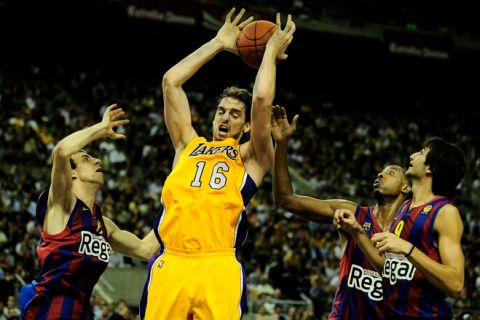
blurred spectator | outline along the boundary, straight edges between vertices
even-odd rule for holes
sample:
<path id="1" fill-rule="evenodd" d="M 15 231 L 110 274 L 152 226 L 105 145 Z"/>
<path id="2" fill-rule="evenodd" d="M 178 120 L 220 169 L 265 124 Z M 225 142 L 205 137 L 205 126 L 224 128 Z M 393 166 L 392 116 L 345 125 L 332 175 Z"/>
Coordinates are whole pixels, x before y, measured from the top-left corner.
<path id="1" fill-rule="evenodd" d="M 2 309 L 2 315 L 4 319 L 13 320 L 19 320 L 20 318 L 20 311 L 18 307 L 16 305 L 16 301 L 14 295 L 9 295 L 6 304 Z"/>

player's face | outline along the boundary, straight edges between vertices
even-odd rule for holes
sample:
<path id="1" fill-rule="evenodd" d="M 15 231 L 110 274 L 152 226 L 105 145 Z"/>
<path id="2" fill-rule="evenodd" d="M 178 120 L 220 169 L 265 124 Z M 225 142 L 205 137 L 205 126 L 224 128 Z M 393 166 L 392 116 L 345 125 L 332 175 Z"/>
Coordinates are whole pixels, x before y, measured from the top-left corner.
<path id="1" fill-rule="evenodd" d="M 402 169 L 398 166 L 392 165 L 384 168 L 377 176 L 375 180 L 373 185 L 374 189 L 374 193 L 378 193 L 384 196 L 395 197 L 399 195 L 404 187 L 407 183 L 405 176 Z"/>
<path id="2" fill-rule="evenodd" d="M 72 159 L 76 165 L 75 169 L 71 170 L 75 172 L 75 176 L 79 181 L 103 185 L 104 181 L 104 178 L 102 170 L 99 159 L 95 158 L 88 154 L 82 151 L 83 152 L 78 152 L 72 155 Z"/>
<path id="3" fill-rule="evenodd" d="M 213 140 L 223 140 L 230 137 L 238 140 L 241 138 L 242 134 L 248 131 L 248 125 L 245 121 L 245 115 L 246 109 L 244 103 L 232 97 L 225 97 L 220 102 L 217 108 L 213 122 Z"/>
<path id="4" fill-rule="evenodd" d="M 428 168 L 425 164 L 427 154 L 428 154 L 429 150 L 428 148 L 424 148 L 419 151 L 414 153 L 410 156 L 410 165 L 407 170 L 406 172 L 406 176 L 409 177 L 420 177 L 424 176 Z"/>

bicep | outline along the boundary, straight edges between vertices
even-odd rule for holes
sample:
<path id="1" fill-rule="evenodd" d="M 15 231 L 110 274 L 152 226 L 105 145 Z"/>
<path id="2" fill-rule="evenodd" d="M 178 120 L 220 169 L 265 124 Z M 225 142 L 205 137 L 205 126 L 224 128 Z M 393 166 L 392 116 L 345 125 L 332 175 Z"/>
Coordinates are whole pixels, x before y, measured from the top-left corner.
<path id="1" fill-rule="evenodd" d="M 116 233 L 120 230 L 118 226 L 110 219 L 104 216 L 103 219 L 105 226 L 107 230 L 108 241 L 115 240 L 115 237 L 119 236 Z M 110 243 L 111 245 L 113 244 L 111 243 Z"/>
<path id="2" fill-rule="evenodd" d="M 271 103 L 265 106 L 265 102 L 261 99 L 255 99 L 255 96 L 252 102 L 251 125 L 250 135 L 251 145 L 250 147 L 253 148 L 253 152 L 258 162 L 264 166 L 267 170 L 271 168 L 273 164 L 274 154 L 274 148 L 271 133 Z"/>
<path id="3" fill-rule="evenodd" d="M 139 244 L 140 240 L 134 235 L 127 231 L 120 229 L 113 221 L 108 218 L 104 217 L 104 221 L 107 228 L 108 236 L 108 241 L 114 251 L 120 253 L 124 255 L 129 255 L 130 251 L 136 248 Z"/>
<path id="4" fill-rule="evenodd" d="M 130 233 L 126 231 L 122 230 L 110 219 L 106 217 L 103 217 L 104 222 L 107 229 L 108 237 L 108 241 L 114 251 L 119 252 L 123 254 L 126 251 L 124 250 L 129 248 L 134 247 L 135 243 L 129 238 Z"/>
<path id="5" fill-rule="evenodd" d="M 53 161 L 51 175 L 51 184 L 49 194 L 49 207 L 59 205 L 61 205 L 63 210 L 68 210 L 70 206 L 72 182 L 72 172 L 69 161 L 69 157 L 60 157 L 54 153 L 53 157 Z"/>
<path id="6" fill-rule="evenodd" d="M 463 232 L 463 223 L 457 209 L 450 205 L 448 205 L 439 212 L 434 224 L 434 228 L 438 236 L 438 246 L 442 264 L 452 267 L 460 274 L 463 275 L 464 265 L 464 256 L 461 244 L 461 239 Z"/>
<path id="7" fill-rule="evenodd" d="M 194 137 L 196 136 L 196 133 L 192 126 L 190 107 L 187 97 L 184 91 L 181 87 L 173 85 L 164 84 L 163 90 L 164 96 L 164 111 L 165 123 L 175 149 L 182 148 Z"/>

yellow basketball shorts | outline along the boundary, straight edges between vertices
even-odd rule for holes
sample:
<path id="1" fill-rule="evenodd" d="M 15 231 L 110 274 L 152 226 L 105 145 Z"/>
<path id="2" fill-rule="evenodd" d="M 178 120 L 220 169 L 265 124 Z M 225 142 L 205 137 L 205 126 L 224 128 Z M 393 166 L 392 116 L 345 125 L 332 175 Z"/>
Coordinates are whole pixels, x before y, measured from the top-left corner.
<path id="1" fill-rule="evenodd" d="M 208 320 L 218 319 L 219 320 L 240 319 L 246 306 L 246 283 L 245 274 L 242 266 L 235 257 L 233 249 L 205 251 L 201 253 L 188 253 L 168 248 L 165 253 L 156 258 L 150 266 L 149 273 L 145 287 L 140 308 L 140 313 L 145 320 L 201 319 Z"/>

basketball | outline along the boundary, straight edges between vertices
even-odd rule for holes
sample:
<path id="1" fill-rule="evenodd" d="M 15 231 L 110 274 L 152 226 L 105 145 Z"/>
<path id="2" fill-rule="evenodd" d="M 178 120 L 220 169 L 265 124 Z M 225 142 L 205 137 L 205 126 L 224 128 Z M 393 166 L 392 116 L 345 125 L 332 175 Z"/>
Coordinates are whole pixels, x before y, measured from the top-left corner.
<path id="1" fill-rule="evenodd" d="M 259 21 L 254 21 L 246 25 L 242 30 L 237 40 L 236 44 L 240 58 L 249 66 L 253 68 L 258 69 L 261 63 L 266 46 L 267 43 L 270 38 L 277 29 L 276 24 L 266 20 L 257 20 Z"/>

